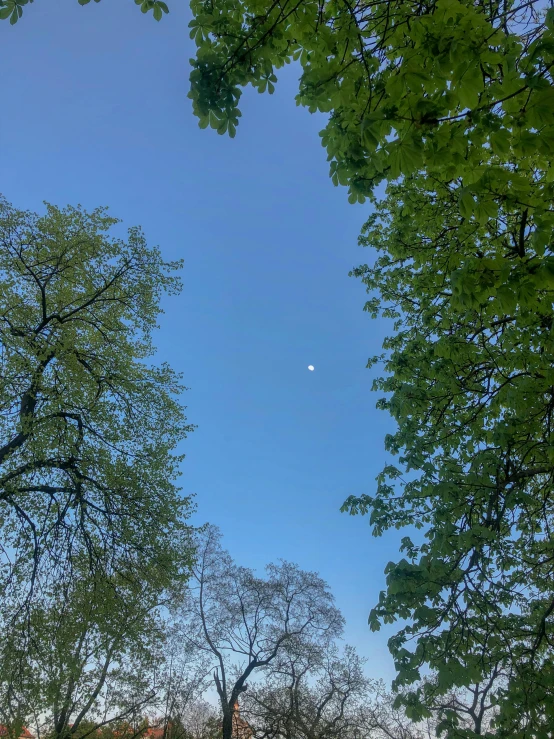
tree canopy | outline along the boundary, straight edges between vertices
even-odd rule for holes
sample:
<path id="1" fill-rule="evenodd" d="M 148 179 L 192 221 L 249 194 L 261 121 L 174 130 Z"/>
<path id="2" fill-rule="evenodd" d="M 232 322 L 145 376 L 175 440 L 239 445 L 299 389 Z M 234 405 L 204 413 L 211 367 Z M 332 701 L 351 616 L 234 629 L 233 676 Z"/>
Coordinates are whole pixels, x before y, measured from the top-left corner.
<path id="1" fill-rule="evenodd" d="M 542 167 L 549 170 L 553 143 L 554 95 L 549 74 L 554 58 L 554 10 L 545 14 L 538 2 L 498 2 L 447 0 L 420 2 L 401 0 L 319 2 L 315 0 L 192 0 L 191 36 L 198 46 L 191 76 L 190 96 L 201 127 L 211 126 L 219 132 L 235 136 L 242 88 L 249 84 L 259 91 L 272 93 L 277 80 L 275 70 L 295 59 L 302 67 L 297 104 L 331 115 L 321 137 L 328 154 L 333 182 L 349 186 L 351 200 L 363 200 L 383 178 L 390 180 L 424 168 L 429 176 L 445 181 L 464 179 L 463 208 L 469 215 L 481 206 L 485 215 L 493 215 L 494 188 L 522 195 L 517 181 L 496 180 L 496 171 L 486 173 L 491 157 L 501 163 L 516 156 L 519 168 Z M 548 209 L 552 185 L 547 181 L 538 186 L 534 197 Z"/>
<path id="2" fill-rule="evenodd" d="M 158 249 L 148 246 L 139 228 L 130 228 L 127 241 L 106 234 L 118 222 L 101 208 L 88 213 L 82 208 L 48 206 L 45 216 L 17 210 L 2 199 L 0 203 L 0 438 L 0 598 L 4 604 L 13 602 L 14 613 L 2 608 L 1 619 L 8 619 L 50 583 L 69 577 L 76 558 L 85 557 L 90 571 L 149 578 L 162 589 L 188 571 L 191 549 L 186 520 L 191 509 L 191 499 L 181 496 L 175 482 L 182 457 L 174 449 L 192 428 L 187 424 L 179 397 L 183 389 L 180 377 L 168 365 L 152 366 L 148 361 L 153 352 L 151 337 L 160 309 L 161 294 L 176 294 L 181 285 L 174 273 L 181 264 L 164 262 Z"/>
<path id="3" fill-rule="evenodd" d="M 457 202 L 446 185 L 429 190 L 425 180 L 415 177 L 389 187 L 387 197 L 367 222 L 360 242 L 379 250 L 375 264 L 356 269 L 372 296 L 365 307 L 371 314 L 394 318 L 396 333 L 385 342 L 384 367 L 388 375 L 376 379 L 374 388 L 387 394 L 378 404 L 396 419 L 399 430 L 385 439 L 388 451 L 399 455 L 399 465 L 387 465 L 378 479 L 377 493 L 350 498 L 344 506 L 352 512 L 369 512 L 375 533 L 411 524 L 424 529 L 427 542 L 415 546 L 408 536 L 403 541 L 406 558 L 387 567 L 387 589 L 369 618 L 372 628 L 399 618 L 411 619 L 389 643 L 397 663 L 399 686 L 415 680 L 425 662 L 438 672 L 439 686 L 445 691 L 455 686 L 486 681 L 495 670 L 508 674 L 500 720 L 507 722 L 509 736 L 516 736 L 513 722 L 528 709 L 540 726 L 553 697 L 551 632 L 554 601 L 551 527 L 554 521 L 553 388 L 554 353 L 552 311 L 554 283 L 549 272 L 549 256 L 541 260 L 534 247 L 535 234 L 518 211 L 507 204 L 493 221 L 482 225 L 459 217 Z M 407 640 L 418 637 L 415 651 L 406 650 Z"/>

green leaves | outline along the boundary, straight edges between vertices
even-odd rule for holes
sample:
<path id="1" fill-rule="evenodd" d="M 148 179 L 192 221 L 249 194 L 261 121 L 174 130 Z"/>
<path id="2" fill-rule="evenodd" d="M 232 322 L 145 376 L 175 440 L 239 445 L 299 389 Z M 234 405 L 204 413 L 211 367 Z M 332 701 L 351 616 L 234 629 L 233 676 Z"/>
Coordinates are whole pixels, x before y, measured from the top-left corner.
<path id="1" fill-rule="evenodd" d="M 485 183 L 504 183 L 505 192 L 510 192 L 510 180 L 492 172 L 485 179 L 477 170 L 470 187 L 430 184 L 424 173 L 390 186 L 366 226 L 359 242 L 379 251 L 374 266 L 356 269 L 372 297 L 372 314 L 385 316 L 389 311 L 397 315 L 397 334 L 384 342 L 386 375 L 375 382 L 389 397 L 386 406 L 397 421 L 397 431 L 386 439 L 386 449 L 399 456 L 398 466 L 388 465 L 378 477 L 376 494 L 349 498 L 343 509 L 369 515 L 375 535 L 394 527 L 423 525 L 426 540 L 417 548 L 406 536 L 401 545 L 410 558 L 386 566 L 387 586 L 369 617 L 372 631 L 402 618 L 407 623 L 390 642 L 400 687 L 419 680 L 417 671 L 425 666 L 436 673 L 435 693 L 420 694 L 421 705 L 428 707 L 455 688 L 477 683 L 496 693 L 498 700 L 497 735 L 515 737 L 526 721 L 528 736 L 539 737 L 545 725 L 544 700 L 535 712 L 526 696 L 534 693 L 538 677 L 534 666 L 549 660 L 550 647 L 539 635 L 536 613 L 542 619 L 554 596 L 551 568 L 544 557 L 553 548 L 548 532 L 554 520 L 554 503 L 550 494 L 554 479 L 554 461 L 550 415 L 554 357 L 554 259 L 550 207 L 532 213 L 515 199 L 506 198 L 502 207 L 486 193 Z M 507 690 L 521 711 L 515 716 L 504 698 Z M 538 647 L 532 659 L 526 647 L 531 634 Z M 399 465 L 412 470 L 409 481 L 401 482 Z M 445 716 L 447 736 L 458 736 L 453 725 Z M 415 641 L 412 650 L 404 648 L 407 639 Z M 545 500 L 540 510 L 531 501 Z M 496 669 L 502 679 L 490 679 Z"/>
<path id="2" fill-rule="evenodd" d="M 9 18 L 12 25 L 17 22 L 18 19 L 22 17 L 23 11 L 23 6 L 35 0 L 0 0 L 0 20 Z M 169 14 L 169 9 L 166 3 L 161 0 L 135 0 L 135 4 L 139 5 L 143 13 L 147 13 L 152 10 L 154 19 L 158 21 L 162 20 L 163 14 Z M 92 0 L 78 0 L 79 5 L 84 6 L 90 3 Z M 101 0 L 93 0 L 97 3 Z"/>
<path id="3" fill-rule="evenodd" d="M 11 26 L 14 25 L 23 13 L 23 6 L 29 2 L 33 2 L 33 0 L 2 0 L 0 3 L 0 20 L 9 18 Z"/>
<path id="4" fill-rule="evenodd" d="M 462 108 L 466 108 L 473 109 L 477 107 L 479 102 L 479 94 L 483 91 L 484 87 L 483 75 L 478 61 L 464 61 L 454 70 L 453 81 Z"/>
<path id="5" fill-rule="evenodd" d="M 170 12 L 165 2 L 162 2 L 162 0 L 135 0 L 135 4 L 140 6 L 142 14 L 148 13 L 152 9 L 154 19 L 157 21 L 161 20 L 164 13 L 166 14 Z"/>
<path id="6" fill-rule="evenodd" d="M 460 192 L 460 197 L 459 204 L 460 212 L 463 218 L 468 219 L 473 215 L 475 209 L 476 203 L 474 198 L 468 190 L 464 189 Z"/>
<path id="7" fill-rule="evenodd" d="M 549 27 L 536 25 L 531 5 L 525 7 L 532 30 L 524 52 L 516 40 L 519 26 L 510 8 L 507 23 L 500 29 L 487 3 L 437 2 L 438 12 L 413 9 L 407 2 L 395 7 L 395 22 L 390 28 L 377 8 L 355 5 L 347 23 L 334 17 L 337 9 L 329 7 L 323 23 L 315 0 L 302 3 L 302 13 L 286 14 L 282 8 L 254 0 L 223 0 L 208 11 L 200 0 L 192 0 L 191 33 L 199 47 L 191 75 L 191 93 L 195 113 L 202 122 L 208 112 L 229 109 L 229 100 L 238 101 L 241 89 L 250 84 L 261 92 L 273 90 L 275 69 L 297 58 L 303 69 L 297 102 L 312 111 L 331 112 L 323 140 L 332 167 L 331 176 L 341 173 L 337 181 L 348 187 L 351 202 L 359 201 L 351 181 L 365 182 L 365 197 L 383 180 L 417 172 L 424 165 L 442 181 L 463 178 L 490 160 L 492 154 L 504 161 L 518 141 L 518 154 L 530 162 L 539 154 L 545 168 L 552 157 L 543 137 L 530 129 L 549 125 L 554 119 L 550 103 L 552 87 L 548 80 L 552 52 Z"/>
<path id="8" fill-rule="evenodd" d="M 407 137 L 403 140 L 398 140 L 391 143 L 388 147 L 389 152 L 390 174 L 390 179 L 396 179 L 401 175 L 410 175 L 423 165 L 423 153 L 421 148 L 412 137 Z"/>
<path id="9" fill-rule="evenodd" d="M 107 739 L 115 734 L 100 732 L 111 722 L 144 706 L 145 702 L 159 691 L 162 684 L 169 622 L 160 608 L 166 595 L 152 588 L 147 577 L 139 586 L 121 574 L 92 579 L 85 558 L 76 556 L 73 565 L 73 579 L 54 582 L 47 592 L 37 594 L 25 618 L 22 613 L 0 633 L 0 697 L 3 703 L 2 720 L 10 719 L 14 708 L 27 718 L 40 713 L 42 726 L 52 727 L 48 733 L 52 739 L 67 736 L 68 723 L 73 736 L 102 735 Z M 8 698 L 15 690 L 18 696 L 17 705 Z M 8 603 L 3 599 L 2 606 L 7 610 Z M 67 705 L 63 713 L 58 707 Z"/>
<path id="10" fill-rule="evenodd" d="M 510 148 L 511 138 L 509 133 L 506 129 L 502 129 L 491 134 L 490 140 L 493 153 L 502 159 L 504 159 L 510 152 Z"/>

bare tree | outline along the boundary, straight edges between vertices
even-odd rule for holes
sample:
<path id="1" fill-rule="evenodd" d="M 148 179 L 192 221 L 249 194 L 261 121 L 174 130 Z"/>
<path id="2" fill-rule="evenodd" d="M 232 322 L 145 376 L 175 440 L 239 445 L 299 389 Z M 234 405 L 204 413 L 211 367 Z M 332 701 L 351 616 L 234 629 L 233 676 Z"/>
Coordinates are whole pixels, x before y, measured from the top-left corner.
<path id="1" fill-rule="evenodd" d="M 447 739 L 464 739 L 468 736 L 489 736 L 494 730 L 493 724 L 496 711 L 495 695 L 506 683 L 506 676 L 498 666 L 492 670 L 487 680 L 467 687 L 447 690 L 439 686 L 435 676 L 426 677 L 415 689 L 393 693 L 388 690 L 383 681 L 373 681 L 360 710 L 358 724 L 361 732 L 356 739 L 367 736 L 377 739 L 424 739 L 441 736 Z M 418 709 L 422 706 L 426 709 L 422 712 Z"/>
<path id="2" fill-rule="evenodd" d="M 363 672 L 363 661 L 352 647 L 347 646 L 341 653 L 335 644 L 331 643 L 321 648 L 303 648 L 285 653 L 274 668 L 269 679 L 246 694 L 243 710 L 257 739 L 337 739 L 351 735 L 356 726 L 357 713 L 368 684 Z"/>
<path id="3" fill-rule="evenodd" d="M 343 619 L 326 584 L 317 574 L 303 571 L 296 565 L 285 562 L 267 565 L 265 577 L 258 577 L 249 569 L 237 566 L 226 551 L 221 548 L 219 531 L 210 525 L 198 536 L 197 561 L 193 568 L 192 587 L 187 610 L 189 630 L 186 639 L 212 658 L 214 682 L 222 712 L 222 739 L 232 739 L 233 721 L 239 697 L 247 688 L 247 680 L 265 670 L 292 644 L 301 641 L 314 644 L 330 641 L 342 632 Z"/>
<path id="4" fill-rule="evenodd" d="M 187 706 L 182 718 L 182 724 L 186 733 L 187 739 L 210 739 L 213 735 L 215 726 L 219 729 L 218 723 L 219 715 L 217 710 L 213 705 L 202 699 L 190 702 Z"/>
<path id="5" fill-rule="evenodd" d="M 162 739 L 194 739 L 193 734 L 198 734 L 201 723 L 200 715 L 204 714 L 205 721 L 215 712 L 201 697 L 210 682 L 211 664 L 203 653 L 186 644 L 186 636 L 183 632 L 184 624 L 179 620 L 167 625 L 165 636 L 165 656 L 160 695 L 158 703 L 162 713 L 151 723 L 163 729 Z"/>
<path id="6" fill-rule="evenodd" d="M 383 680 L 372 680 L 367 686 L 364 697 L 357 709 L 356 716 L 353 722 L 352 739 L 429 739 L 436 736 L 436 724 L 434 720 L 424 721 L 416 723 L 406 716 L 404 706 L 398 705 L 397 696 L 388 690 Z"/>
<path id="7" fill-rule="evenodd" d="M 483 681 L 472 684 L 465 688 L 455 688 L 446 692 L 440 689 L 435 677 L 426 678 L 414 693 L 423 697 L 424 704 L 432 714 L 432 719 L 437 727 L 437 732 L 451 739 L 455 739 L 466 736 L 469 730 L 473 736 L 486 736 L 491 731 L 497 711 L 497 703 L 496 698 L 501 690 L 505 689 L 508 683 L 508 675 L 498 663 L 491 667 L 488 677 Z"/>
<path id="8" fill-rule="evenodd" d="M 245 694 L 242 709 L 252 729 L 255 739 L 429 739 L 436 736 L 437 724 L 436 717 L 417 723 L 407 718 L 404 706 L 397 704 L 397 696 L 389 691 L 383 680 L 372 680 L 366 677 L 363 670 L 364 662 L 352 647 L 345 647 L 341 652 L 335 644 L 329 644 L 322 648 L 300 649 L 295 653 L 289 649 L 272 668 L 268 678 L 255 685 Z"/>

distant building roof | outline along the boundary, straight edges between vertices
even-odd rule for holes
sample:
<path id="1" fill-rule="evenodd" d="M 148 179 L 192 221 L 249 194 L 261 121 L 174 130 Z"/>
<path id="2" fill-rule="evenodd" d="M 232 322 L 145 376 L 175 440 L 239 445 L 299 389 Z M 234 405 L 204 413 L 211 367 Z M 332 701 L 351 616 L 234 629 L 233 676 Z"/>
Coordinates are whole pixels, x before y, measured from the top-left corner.
<path id="1" fill-rule="evenodd" d="M 144 733 L 140 736 L 150 737 L 150 739 L 161 739 L 164 735 L 164 727 L 160 726 L 161 727 L 148 727 Z"/>
<path id="2" fill-rule="evenodd" d="M 20 739 L 35 739 L 34 735 L 25 727 L 22 727 L 20 735 Z M 0 725 L 0 736 L 4 736 L 8 735 L 8 729 L 5 725 Z"/>
<path id="3" fill-rule="evenodd" d="M 253 735 L 252 729 L 246 720 L 243 719 L 240 715 L 238 702 L 234 704 L 233 723 L 233 739 L 250 739 Z"/>

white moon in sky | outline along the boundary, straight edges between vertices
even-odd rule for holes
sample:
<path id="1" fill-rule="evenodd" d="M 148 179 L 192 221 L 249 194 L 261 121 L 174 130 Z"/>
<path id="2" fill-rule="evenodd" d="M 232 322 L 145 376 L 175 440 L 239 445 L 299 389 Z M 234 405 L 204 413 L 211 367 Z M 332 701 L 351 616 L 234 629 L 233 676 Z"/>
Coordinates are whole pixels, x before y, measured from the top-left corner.
<path id="1" fill-rule="evenodd" d="M 315 370 L 313 369 L 315 369 L 313 365 L 309 365 L 308 368 L 308 370 L 313 371 Z"/>

